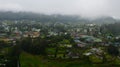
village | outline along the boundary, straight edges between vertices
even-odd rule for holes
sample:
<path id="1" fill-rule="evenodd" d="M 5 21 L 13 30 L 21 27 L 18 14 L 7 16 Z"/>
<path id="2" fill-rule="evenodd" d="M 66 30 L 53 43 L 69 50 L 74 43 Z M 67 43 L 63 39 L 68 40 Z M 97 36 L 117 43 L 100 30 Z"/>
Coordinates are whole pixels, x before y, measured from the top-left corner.
<path id="1" fill-rule="evenodd" d="M 9 46 L 7 44 L 6 46 L 1 44 L 1 47 L 2 46 L 7 47 L 15 46 L 18 44 L 15 42 L 24 40 L 26 38 L 31 38 L 33 41 L 39 38 L 39 37 L 42 39 L 46 39 L 46 41 L 49 41 L 46 47 L 45 46 L 45 51 L 47 55 L 47 58 L 52 59 L 82 59 L 82 60 L 86 59 L 93 63 L 100 63 L 109 62 L 113 62 L 113 61 L 118 64 L 120 64 L 116 62 L 120 61 L 120 53 L 119 55 L 120 49 L 120 44 L 119 39 L 120 41 L 120 36 L 113 36 L 112 34 L 106 33 L 105 35 L 104 31 L 106 30 L 105 28 L 101 28 L 101 26 L 93 23 L 89 24 L 81 24 L 77 25 L 73 24 L 57 23 L 46 23 L 48 24 L 39 23 L 35 24 L 34 22 L 36 21 L 11 21 L 3 21 L 1 22 L 0 23 L 0 40 L 2 44 L 2 41 L 9 44 Z M 28 47 L 27 47 L 24 49 L 23 47 L 23 50 L 29 52 L 33 50 L 33 54 L 34 52 L 34 48 L 31 50 L 25 50 L 27 49 L 26 48 L 30 48 Z M 39 46 L 37 46 L 35 47 L 39 55 L 39 51 L 36 48 L 39 48 Z M 3 52 L 4 55 L 5 51 L 3 51 L 5 50 L 1 51 L 1 57 Z M 30 45 L 26 43 L 28 42 L 23 42 L 24 45 L 25 43 L 28 45 Z M 32 45 L 36 45 L 34 43 L 34 41 Z M 3 64 L 1 63 L 1 65 L 5 65 L 3 62 Z M 1 62 L 5 60 L 2 60 L 1 58 Z M 44 42 L 41 44 L 44 45 Z M 58 41 L 57 39 L 58 37 Z M 36 52 L 35 53 L 36 55 Z"/>

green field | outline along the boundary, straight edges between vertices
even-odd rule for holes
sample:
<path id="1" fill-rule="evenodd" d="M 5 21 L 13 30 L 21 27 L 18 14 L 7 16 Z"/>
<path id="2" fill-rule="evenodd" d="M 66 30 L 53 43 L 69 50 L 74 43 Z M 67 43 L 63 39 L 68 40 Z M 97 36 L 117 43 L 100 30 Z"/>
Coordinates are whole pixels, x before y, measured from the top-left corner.
<path id="1" fill-rule="evenodd" d="M 25 52 L 22 52 L 20 57 L 20 61 L 21 67 L 120 67 L 119 65 L 112 64 L 112 63 L 99 64 L 95 64 L 85 61 L 87 60 L 73 59 L 53 59 L 55 60 L 51 59 L 53 60 L 47 59 L 45 57 L 36 55 L 32 55 Z"/>
<path id="2" fill-rule="evenodd" d="M 73 63 L 73 61 L 64 59 L 60 60 L 59 59 L 51 60 L 45 59 L 44 57 L 40 56 L 36 55 L 38 56 L 33 55 L 23 52 L 20 57 L 20 61 L 21 67 L 83 67 L 83 61 L 81 64 L 81 62 L 77 60 L 75 62 L 75 59 Z M 89 66 L 89 64 L 85 64 L 84 67 L 86 66 L 87 67 Z"/>

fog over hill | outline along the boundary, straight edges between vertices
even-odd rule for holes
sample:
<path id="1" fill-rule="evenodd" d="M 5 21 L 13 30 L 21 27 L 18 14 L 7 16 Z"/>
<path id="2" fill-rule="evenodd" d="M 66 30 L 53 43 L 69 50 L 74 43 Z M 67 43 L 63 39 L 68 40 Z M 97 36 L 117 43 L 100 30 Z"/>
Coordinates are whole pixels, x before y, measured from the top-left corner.
<path id="1" fill-rule="evenodd" d="M 49 15 L 40 13 L 26 12 L 19 12 L 5 11 L 1 11 L 0 14 L 0 20 L 33 20 L 43 22 L 75 22 L 90 23 L 113 23 L 117 21 L 117 19 L 115 19 L 112 17 L 108 17 L 106 16 L 92 19 L 90 18 L 84 18 L 80 16 L 74 15 L 68 15 L 54 14 Z"/>
<path id="2" fill-rule="evenodd" d="M 91 18 L 102 16 L 111 16 L 116 18 L 120 18 L 120 13 L 119 15 L 120 10 L 119 6 L 120 8 L 120 0 L 36 0 L 38 1 L 34 0 L 23 0 L 25 1 L 19 0 L 0 0 L 0 10 L 5 11 L 28 11 L 40 13 L 51 14 L 66 14 L 71 15 L 71 14 L 75 15 L 79 15 L 83 17 L 93 17 Z"/>

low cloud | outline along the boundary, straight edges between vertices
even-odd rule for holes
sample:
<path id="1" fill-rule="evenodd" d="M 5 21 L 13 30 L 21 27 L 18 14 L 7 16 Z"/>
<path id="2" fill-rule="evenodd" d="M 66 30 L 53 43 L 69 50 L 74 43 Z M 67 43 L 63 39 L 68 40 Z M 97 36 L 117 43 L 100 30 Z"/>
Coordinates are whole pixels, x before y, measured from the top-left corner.
<path id="1" fill-rule="evenodd" d="M 3 4 L 0 4 L 0 10 L 7 11 L 22 11 L 23 9 L 21 5 L 12 3 L 7 3 Z"/>
<path id="2" fill-rule="evenodd" d="M 120 7 L 119 9 L 120 5 L 120 0 L 23 0 L 25 1 L 21 0 L 0 0 L 0 10 L 5 10 L 20 11 L 30 11 L 39 13 L 54 14 L 59 14 L 57 13 L 64 14 L 71 14 L 80 15 L 84 17 L 92 17 L 105 16 L 109 16 L 120 17 Z"/>

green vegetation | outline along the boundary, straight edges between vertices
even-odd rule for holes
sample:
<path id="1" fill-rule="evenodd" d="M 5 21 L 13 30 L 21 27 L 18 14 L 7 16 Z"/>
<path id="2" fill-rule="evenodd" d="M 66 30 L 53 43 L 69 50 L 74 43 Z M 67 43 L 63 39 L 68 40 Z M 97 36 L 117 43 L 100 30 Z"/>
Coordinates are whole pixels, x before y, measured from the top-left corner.
<path id="1" fill-rule="evenodd" d="M 116 36 L 119 35 L 119 26 L 120 24 L 116 23 L 112 25 L 109 26 L 109 24 L 104 26 L 100 25 L 92 24 L 84 24 L 82 25 L 78 23 L 67 23 L 70 22 L 74 22 L 72 21 L 78 22 L 79 19 L 73 16 L 68 18 L 64 16 L 58 15 L 55 16 L 51 15 L 48 18 L 48 15 L 38 15 L 33 15 L 32 12 L 29 16 L 24 15 L 22 15 L 27 13 L 21 13 L 21 14 L 17 13 L 8 12 L 6 13 L 11 13 L 12 17 L 9 18 L 8 17 L 9 20 L 3 20 L 6 19 L 5 17 L 0 23 L 1 27 L 0 28 L 1 29 L 0 34 L 0 63 L 8 65 L 7 67 L 16 67 L 16 65 L 19 65 L 19 61 L 21 66 L 22 67 L 112 67 L 119 67 L 120 65 L 120 36 Z M 116 30 L 115 30 L 110 26 L 115 26 Z M 5 62 L 6 58 L 9 61 Z M 22 17 L 24 16 L 23 21 L 22 19 L 21 21 Z M 116 32 L 118 34 L 112 34 Z M 2 17 L 3 14 L 0 13 Z M 38 16 L 38 18 L 34 17 Z M 72 19 L 76 18 L 75 20 Z M 18 18 L 18 20 L 15 19 Z M 63 20 L 60 19 L 64 18 L 63 19 Z"/>
<path id="2" fill-rule="evenodd" d="M 82 59 L 55 59 L 51 60 L 53 59 L 48 59 L 43 56 L 39 55 L 32 55 L 28 53 L 24 52 L 22 52 L 20 56 L 20 59 L 21 67 L 119 67 L 120 65 L 120 60 L 116 59 L 116 60 L 112 62 L 100 63 L 93 63 L 89 62 L 86 60 L 84 59 L 86 58 Z M 97 59 L 99 58 L 95 59 L 97 58 L 92 56 L 92 60 L 95 62 L 101 62 L 101 60 Z"/>
<path id="3" fill-rule="evenodd" d="M 105 63 L 101 64 L 103 63 L 94 64 L 90 62 L 85 61 L 87 60 L 73 59 L 56 59 L 52 60 L 48 59 L 45 59 L 45 57 L 38 55 L 32 55 L 28 53 L 24 52 L 22 52 L 22 54 L 20 56 L 20 61 L 21 67 L 109 67 L 107 66 L 111 67 L 115 66 L 113 67 L 119 67 L 120 66 L 119 63 L 120 65 L 120 60 L 116 60 L 115 62 L 109 63 Z M 91 60 L 97 60 L 94 62 L 98 61 L 97 62 L 100 60 L 95 59 L 95 56 L 94 59 Z M 117 64 L 113 64 L 116 63 L 117 62 Z"/>
<path id="4" fill-rule="evenodd" d="M 83 67 L 81 66 L 87 66 L 87 67 L 90 65 L 88 64 L 84 64 L 87 62 L 82 61 L 82 62 L 77 59 L 76 60 L 74 59 L 75 60 L 63 59 L 56 59 L 52 60 L 48 59 L 45 59 L 45 57 L 37 55 L 32 55 L 24 52 L 20 55 L 21 67 L 81 67 L 79 66 Z"/>

